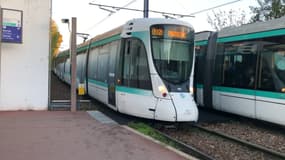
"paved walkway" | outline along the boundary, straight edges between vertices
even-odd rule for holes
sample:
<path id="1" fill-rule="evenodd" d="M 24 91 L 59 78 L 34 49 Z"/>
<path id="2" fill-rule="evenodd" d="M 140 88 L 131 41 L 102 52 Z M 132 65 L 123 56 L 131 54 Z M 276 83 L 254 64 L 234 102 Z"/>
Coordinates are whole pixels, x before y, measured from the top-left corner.
<path id="1" fill-rule="evenodd" d="M 183 160 L 185 158 L 169 150 L 162 146 L 144 138 L 132 132 L 117 124 L 104 124 L 94 119 L 85 112 L 78 112 L 74 113 L 61 111 L 53 112 L 35 112 L 31 111 L 29 112 L 0 112 L 0 159 L 3 160 Z"/>

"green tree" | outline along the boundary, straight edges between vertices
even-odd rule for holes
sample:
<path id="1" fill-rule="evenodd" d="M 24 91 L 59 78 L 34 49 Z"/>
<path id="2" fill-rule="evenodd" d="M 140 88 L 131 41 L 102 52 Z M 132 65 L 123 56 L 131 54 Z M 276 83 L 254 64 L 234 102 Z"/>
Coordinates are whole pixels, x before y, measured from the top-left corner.
<path id="1" fill-rule="evenodd" d="M 264 21 L 270 20 L 272 19 L 279 18 L 285 15 L 285 0 L 257 0 L 259 6 L 256 7 L 250 6 L 250 8 L 253 14 L 254 14 L 251 19 L 251 22 Z"/>
<path id="2" fill-rule="evenodd" d="M 245 11 L 241 10 L 234 10 L 232 9 L 228 11 L 229 12 L 219 10 L 218 12 L 212 11 L 213 14 L 211 15 L 208 14 L 208 18 L 207 19 L 208 23 L 212 26 L 213 29 L 217 30 L 217 31 L 222 29 L 222 28 L 234 26 L 239 26 L 247 23 L 246 18 L 246 16 Z"/>
<path id="3" fill-rule="evenodd" d="M 55 57 L 59 52 L 59 48 L 62 42 L 62 36 L 58 30 L 58 28 L 55 21 L 53 20 L 52 19 L 51 26 L 51 49 L 53 57 Z"/>

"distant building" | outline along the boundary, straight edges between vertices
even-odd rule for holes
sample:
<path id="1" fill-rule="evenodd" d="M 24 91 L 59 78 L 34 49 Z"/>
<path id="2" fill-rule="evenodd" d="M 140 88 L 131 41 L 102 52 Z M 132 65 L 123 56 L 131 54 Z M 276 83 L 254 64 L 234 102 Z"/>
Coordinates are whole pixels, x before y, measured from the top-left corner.
<path id="1" fill-rule="evenodd" d="M 22 34 L 22 43 L 1 43 L 0 74 L 0 110 L 47 110 L 49 98 L 49 51 L 50 37 L 49 33 L 51 13 L 51 0 L 0 0 L 0 4 L 1 8 L 17 10 L 22 11 L 23 15 L 21 26 Z M 6 16 L 5 13 L 3 21 L 6 21 L 6 25 L 10 21 L 12 21 L 11 25 L 14 26 L 13 21 L 17 22 L 19 15 L 15 14 L 13 18 L 13 12 L 9 12 Z"/>

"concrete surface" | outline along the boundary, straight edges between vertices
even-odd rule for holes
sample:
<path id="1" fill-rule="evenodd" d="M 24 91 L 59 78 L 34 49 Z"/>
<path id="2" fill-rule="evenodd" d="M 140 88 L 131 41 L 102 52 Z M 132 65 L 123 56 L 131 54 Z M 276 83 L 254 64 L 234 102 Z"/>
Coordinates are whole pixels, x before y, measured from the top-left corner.
<path id="1" fill-rule="evenodd" d="M 160 145 L 138 135 L 117 124 L 104 124 L 92 118 L 85 112 L 80 112 L 72 113 L 68 111 L 59 111 L 55 112 L 41 111 L 36 112 L 32 111 L 24 112 L 18 111 L 16 112 L 0 112 L 0 159 L 3 160 L 90 160 L 163 160 L 181 160 L 186 158 Z"/>

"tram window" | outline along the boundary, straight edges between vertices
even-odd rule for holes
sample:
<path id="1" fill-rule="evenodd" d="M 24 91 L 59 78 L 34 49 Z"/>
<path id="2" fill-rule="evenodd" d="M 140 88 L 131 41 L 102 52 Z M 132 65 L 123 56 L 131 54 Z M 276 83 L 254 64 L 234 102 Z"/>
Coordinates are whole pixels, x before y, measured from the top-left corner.
<path id="1" fill-rule="evenodd" d="M 95 48 L 91 50 L 89 55 L 88 70 L 88 78 L 92 79 L 96 79 L 97 77 L 97 71 L 98 53 L 99 49 L 97 48 Z"/>
<path id="2" fill-rule="evenodd" d="M 129 50 L 130 46 L 130 40 L 127 40 L 127 42 L 125 44 L 124 56 L 123 61 L 123 72 L 122 81 L 122 85 L 127 86 L 129 86 L 129 76 L 130 70 L 129 72 L 130 66 L 130 53 L 129 55 L 130 48 Z"/>
<path id="3" fill-rule="evenodd" d="M 83 69 L 84 61 L 83 63 L 84 59 L 84 54 L 80 53 L 82 54 L 77 55 L 76 61 L 77 59 L 76 66 L 77 66 L 76 73 L 78 80 L 79 78 L 80 84 L 82 81 L 82 74 L 84 67 Z"/>
<path id="4" fill-rule="evenodd" d="M 263 90 L 270 91 L 280 92 L 284 92 L 285 84 L 285 38 L 284 36 L 282 37 L 275 37 L 267 38 L 263 40 L 263 48 L 261 52 L 260 72 L 260 76 L 258 84 L 258 88 Z"/>
<path id="5" fill-rule="evenodd" d="M 70 64 L 70 59 L 68 58 L 65 63 L 65 68 L 64 72 L 68 74 L 70 74 L 70 69 L 71 71 Z"/>
<path id="6" fill-rule="evenodd" d="M 151 89 L 151 84 L 149 71 L 148 67 L 147 56 L 145 48 L 143 44 L 140 40 L 134 39 L 129 39 L 126 44 L 125 49 L 123 67 L 123 79 L 122 83 L 123 85 L 135 88 L 146 89 Z"/>
<path id="7" fill-rule="evenodd" d="M 222 44 L 218 44 L 217 49 L 217 54 L 215 58 L 214 70 L 214 74 L 215 76 L 213 77 L 213 81 L 214 85 L 220 85 L 222 84 L 224 80 L 223 81 L 223 76 L 222 71 L 224 67 L 223 68 L 224 58 L 223 54 L 224 52 L 224 45 Z"/>
<path id="8" fill-rule="evenodd" d="M 98 80 L 102 82 L 107 83 L 108 73 L 108 69 L 109 53 L 109 44 L 107 45 L 105 45 L 99 49 L 98 64 Z"/>
<path id="9" fill-rule="evenodd" d="M 115 65 L 117 56 L 115 55 L 117 55 L 118 45 L 118 41 L 113 42 L 111 43 L 110 52 L 109 67 L 109 73 L 115 73 Z"/>
<path id="10" fill-rule="evenodd" d="M 237 43 L 225 44 L 224 52 L 223 73 L 223 85 L 231 87 L 246 88 L 250 88 L 248 89 L 254 88 L 255 80 L 256 61 L 257 57 L 256 52 L 257 48 L 257 44 L 253 42 L 241 42 Z"/>
<path id="11" fill-rule="evenodd" d="M 138 57 L 137 55 L 138 60 L 137 64 L 138 68 L 138 87 L 144 89 L 152 89 L 150 77 L 149 71 L 148 67 L 147 56 L 144 46 L 141 44 L 140 44 L 137 49 Z"/>
<path id="12" fill-rule="evenodd" d="M 204 46 L 196 46 L 195 48 L 196 58 L 195 65 L 194 70 L 195 68 L 195 81 L 199 84 L 203 84 L 204 82 L 203 83 L 204 77 L 204 72 L 205 58 L 207 46 L 206 45 Z"/>

